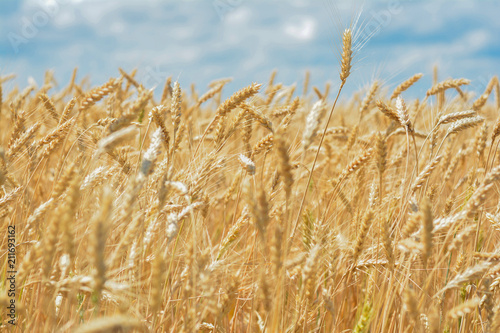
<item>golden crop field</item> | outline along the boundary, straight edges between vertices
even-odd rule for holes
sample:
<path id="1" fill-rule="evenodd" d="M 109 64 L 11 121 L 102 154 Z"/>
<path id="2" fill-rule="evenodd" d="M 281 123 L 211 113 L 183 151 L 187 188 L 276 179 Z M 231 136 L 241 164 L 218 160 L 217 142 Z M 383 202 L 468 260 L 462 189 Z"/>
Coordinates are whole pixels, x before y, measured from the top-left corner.
<path id="1" fill-rule="evenodd" d="M 69 83 L 58 86 L 49 70 L 42 85 L 1 90 L 13 76 L 0 77 L 0 201 L 2 284 L 0 295 L 2 331 L 43 332 L 499 332 L 500 252 L 496 249 L 500 234 L 499 180 L 500 88 L 496 75 L 483 91 L 469 91 L 467 78 L 439 80 L 437 69 L 426 94 L 418 99 L 404 98 L 423 74 L 417 74 L 390 91 L 378 80 L 352 96 L 341 94 L 352 70 L 351 30 L 344 31 L 338 88 L 310 87 L 308 74 L 303 87 L 279 84 L 279 72 L 272 72 L 268 83 L 253 83 L 234 92 L 225 91 L 229 79 L 214 80 L 208 88 L 183 87 L 167 78 L 160 99 L 138 82 L 133 72 L 120 71 L 121 75 L 99 86 L 91 86 L 88 80 L 76 80 L 77 70 Z"/>

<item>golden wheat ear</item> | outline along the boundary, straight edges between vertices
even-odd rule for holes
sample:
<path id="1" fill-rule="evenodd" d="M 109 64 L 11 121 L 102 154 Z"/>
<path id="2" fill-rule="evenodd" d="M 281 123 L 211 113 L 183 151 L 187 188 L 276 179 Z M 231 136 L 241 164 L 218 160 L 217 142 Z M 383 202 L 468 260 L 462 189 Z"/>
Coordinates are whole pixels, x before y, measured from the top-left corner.
<path id="1" fill-rule="evenodd" d="M 413 75 L 413 76 L 396 87 L 392 94 L 390 98 L 391 100 L 397 98 L 400 94 L 408 89 L 420 79 L 423 75 L 422 73 L 420 73 Z"/>
<path id="2" fill-rule="evenodd" d="M 352 33 L 351 29 L 345 29 L 342 39 L 342 49 L 341 66 L 340 79 L 342 83 L 345 83 L 351 72 L 351 65 L 353 53 L 352 48 Z"/>

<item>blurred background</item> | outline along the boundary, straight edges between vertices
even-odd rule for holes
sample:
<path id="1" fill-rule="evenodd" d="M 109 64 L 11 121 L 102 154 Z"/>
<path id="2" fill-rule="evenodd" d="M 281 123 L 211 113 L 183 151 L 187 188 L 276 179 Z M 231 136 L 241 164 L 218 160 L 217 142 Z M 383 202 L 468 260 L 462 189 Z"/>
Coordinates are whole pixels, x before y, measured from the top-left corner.
<path id="1" fill-rule="evenodd" d="M 414 74 L 422 71 L 425 75 L 419 84 L 405 93 L 409 97 L 421 97 L 431 84 L 433 66 L 438 65 L 440 79 L 465 77 L 472 80 L 472 89 L 482 90 L 492 76 L 500 73 L 500 1 L 440 1 L 362 1 L 252 0 L 189 0 L 166 1 L 154 0 L 0 0 L 0 75 L 17 73 L 16 79 L 5 84 L 26 86 L 29 76 L 42 83 L 45 70 L 52 69 L 60 85 L 64 86 L 70 79 L 73 68 L 78 67 L 78 81 L 88 75 L 93 85 L 98 85 L 119 74 L 119 67 L 129 72 L 137 68 L 136 78 L 148 88 L 157 87 L 156 93 L 160 94 L 167 75 L 178 81 L 185 90 L 194 82 L 199 93 L 205 92 L 208 83 L 216 78 L 233 77 L 233 82 L 224 90 L 227 95 L 253 82 L 267 83 L 271 70 L 278 69 L 276 81 L 288 85 L 297 82 L 299 93 L 306 69 L 311 71 L 311 83 L 323 90 L 326 82 L 330 81 L 333 87 L 338 86 L 340 33 L 361 12 L 358 23 L 354 71 L 346 87 L 345 96 L 366 86 L 375 79 L 381 80 L 390 89 Z"/>

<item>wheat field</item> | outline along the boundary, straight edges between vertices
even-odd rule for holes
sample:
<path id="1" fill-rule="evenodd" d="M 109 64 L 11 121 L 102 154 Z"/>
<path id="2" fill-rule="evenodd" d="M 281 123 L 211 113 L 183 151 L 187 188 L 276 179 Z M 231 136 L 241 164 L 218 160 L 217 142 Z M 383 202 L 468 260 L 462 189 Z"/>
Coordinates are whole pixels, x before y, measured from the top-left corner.
<path id="1" fill-rule="evenodd" d="M 1 307 L 2 331 L 45 332 L 499 332 L 500 253 L 496 246 L 500 233 L 498 138 L 500 131 L 500 85 L 495 76 L 483 91 L 469 91 L 467 79 L 438 80 L 437 69 L 427 93 L 419 99 L 404 98 L 423 74 L 417 74 L 390 90 L 379 81 L 350 96 L 340 94 L 351 72 L 351 34 L 344 31 L 339 89 L 310 87 L 308 73 L 303 87 L 280 84 L 276 70 L 265 84 L 253 83 L 233 93 L 224 90 L 230 79 L 215 80 L 205 89 L 183 87 L 167 78 L 160 99 L 138 82 L 134 73 L 120 69 L 120 75 L 99 86 L 91 86 L 87 78 L 78 82 L 76 69 L 70 82 L 60 87 L 48 70 L 43 85 L 1 90 L 14 75 L 0 77 L 0 205 L 2 272 Z M 15 226 L 15 296 L 9 295 L 9 245 L 8 228 Z M 15 319 L 8 317 L 11 302 L 15 302 Z"/>

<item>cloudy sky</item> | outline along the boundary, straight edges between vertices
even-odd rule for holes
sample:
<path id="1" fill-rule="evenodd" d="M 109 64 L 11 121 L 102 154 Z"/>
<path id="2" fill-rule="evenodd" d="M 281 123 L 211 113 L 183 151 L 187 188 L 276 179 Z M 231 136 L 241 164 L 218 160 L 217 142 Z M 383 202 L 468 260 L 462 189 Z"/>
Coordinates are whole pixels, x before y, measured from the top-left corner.
<path id="1" fill-rule="evenodd" d="M 420 97 L 431 84 L 433 65 L 439 65 L 440 79 L 464 77 L 473 80 L 473 89 L 482 89 L 491 76 L 500 73 L 500 1 L 435 0 L 431 1 L 403 0 L 380 1 L 296 0 L 180 0 L 172 1 L 150 0 L 0 0 L 0 75 L 18 73 L 15 83 L 25 87 L 30 76 L 41 83 L 45 69 L 53 69 L 60 84 L 66 84 L 74 67 L 79 66 L 79 80 L 88 74 L 94 85 L 101 84 L 109 78 L 118 75 L 118 66 L 130 71 L 137 67 L 137 76 L 148 88 L 158 86 L 160 93 L 166 77 L 171 75 L 186 88 L 193 82 L 201 93 L 212 79 L 227 77 L 235 79 L 228 88 L 228 94 L 255 81 L 266 83 L 272 69 L 278 69 L 278 80 L 286 85 L 301 84 L 306 70 L 311 70 L 313 84 L 323 87 L 326 81 L 338 84 L 339 29 L 346 27 L 361 13 L 356 29 L 358 36 L 354 72 L 348 83 L 347 90 L 353 91 L 363 88 L 375 79 L 381 80 L 390 89 L 413 74 L 421 72 L 425 75 L 420 84 L 407 94 Z"/>

